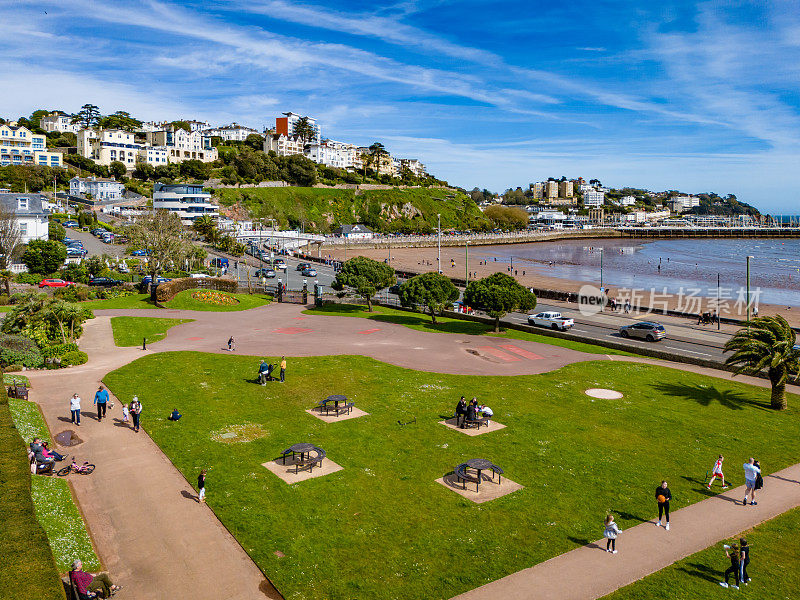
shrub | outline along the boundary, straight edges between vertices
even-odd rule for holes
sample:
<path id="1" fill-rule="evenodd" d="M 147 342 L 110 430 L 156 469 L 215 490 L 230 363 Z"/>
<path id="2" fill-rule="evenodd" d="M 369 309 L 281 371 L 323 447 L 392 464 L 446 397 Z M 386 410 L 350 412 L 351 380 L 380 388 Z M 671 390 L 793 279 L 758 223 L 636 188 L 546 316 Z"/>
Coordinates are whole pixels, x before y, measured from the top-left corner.
<path id="1" fill-rule="evenodd" d="M 4 365 L 19 364 L 29 368 L 35 368 L 41 366 L 44 361 L 41 353 L 38 348 L 27 350 L 16 350 L 4 348 L 0 351 L 0 364 Z"/>
<path id="2" fill-rule="evenodd" d="M 37 347 L 36 343 L 32 340 L 22 335 L 2 334 L 0 337 L 0 349 L 7 349 L 17 351 L 26 351 L 36 349 Z"/>
<path id="3" fill-rule="evenodd" d="M 25 284 L 37 285 L 44 279 L 44 275 L 33 273 L 24 272 L 26 273 L 20 273 L 15 276 L 15 282 Z"/>
<path id="4" fill-rule="evenodd" d="M 72 285 L 62 288 L 57 288 L 54 292 L 54 297 L 69 302 L 77 302 L 84 301 L 89 299 L 89 291 L 87 288 Z"/>
<path id="5" fill-rule="evenodd" d="M 158 285 L 157 290 L 157 302 L 166 302 L 170 300 L 179 292 L 190 289 L 201 288 L 227 292 L 230 293 L 236 293 L 238 289 L 238 283 L 235 281 L 216 278 L 196 279 L 190 278 L 184 278 L 175 280 Z"/>
<path id="6" fill-rule="evenodd" d="M 67 343 L 65 344 L 57 344 L 45 347 L 41 349 L 41 353 L 44 358 L 60 357 L 69 352 L 74 352 L 79 350 L 77 343 Z"/>
<path id="7" fill-rule="evenodd" d="M 6 295 L 2 294 L 4 295 L 0 295 L 0 305 L 7 305 L 11 303 L 10 301 L 10 297 Z"/>
<path id="8" fill-rule="evenodd" d="M 4 369 L 5 372 L 17 372 L 22 371 L 23 367 L 22 365 L 16 364 L 9 364 L 11 365 L 7 365 Z M 4 381 L 5 383 L 5 378 Z"/>
<path id="9" fill-rule="evenodd" d="M 61 357 L 61 366 L 64 367 L 75 365 L 80 365 L 85 364 L 88 360 L 88 356 L 85 352 L 77 350 L 79 351 L 74 351 L 68 352 Z"/>

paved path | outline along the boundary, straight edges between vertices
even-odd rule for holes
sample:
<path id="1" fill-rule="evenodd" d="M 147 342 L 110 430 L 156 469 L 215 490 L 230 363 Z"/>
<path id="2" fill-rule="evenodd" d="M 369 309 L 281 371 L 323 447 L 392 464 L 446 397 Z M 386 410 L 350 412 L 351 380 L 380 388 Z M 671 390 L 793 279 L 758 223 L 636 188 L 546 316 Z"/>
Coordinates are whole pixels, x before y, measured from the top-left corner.
<path id="1" fill-rule="evenodd" d="M 758 506 L 743 506 L 744 487 L 739 487 L 671 513 L 671 528 L 669 532 L 655 526 L 655 519 L 623 531 L 617 539 L 618 555 L 605 553 L 605 540 L 600 540 L 457 596 L 460 600 L 593 600 L 640 579 L 692 554 L 800 505 L 800 464 L 766 476 L 764 489 L 757 493 Z M 663 597 L 670 598 L 667 590 Z"/>
<path id="2" fill-rule="evenodd" d="M 299 356 L 360 354 L 414 370 L 460 374 L 513 375 L 546 372 L 576 361 L 624 358 L 583 353 L 551 345 L 481 336 L 437 335 L 393 324 L 358 318 L 338 318 L 304 315 L 298 305 L 273 305 L 244 312 L 219 313 L 166 310 L 97 311 L 98 317 L 87 323 L 81 346 L 90 356 L 89 364 L 64 370 L 32 372 L 31 398 L 40 404 L 53 435 L 71 426 L 68 422 L 68 399 L 76 390 L 84 400 L 84 420 L 77 432 L 85 442 L 75 449 L 79 459 L 88 459 L 100 466 L 91 477 L 72 478 L 74 488 L 103 563 L 116 579 L 127 586 L 126 596 L 139 600 L 162 599 L 166 589 L 175 597 L 197 600 L 224 598 L 239 599 L 281 598 L 279 594 L 208 508 L 195 503 L 192 488 L 143 430 L 139 435 L 112 418 L 100 423 L 90 416 L 94 392 L 105 374 L 149 353 L 176 350 L 192 350 L 223 353 L 230 334 L 237 339 L 237 354 Z M 114 315 L 192 318 L 196 321 L 172 328 L 165 340 L 149 345 L 149 350 L 114 347 L 109 318 Z M 607 585 L 622 585 L 694 551 L 679 544 L 663 564 L 644 565 L 611 578 Z M 528 569 L 495 583 L 502 594 L 517 598 L 541 597 L 528 595 L 514 596 L 511 588 L 530 591 Z M 639 528 L 626 532 L 619 542 L 624 551 L 613 559 L 633 554 Z M 754 510 L 738 508 L 743 516 L 765 514 L 781 506 L 765 494 L 765 503 Z M 589 549 L 580 549 L 542 564 L 549 565 L 571 560 Z M 590 569 L 597 556 L 610 560 L 611 556 L 594 550 L 584 568 Z M 732 533 L 750 525 L 739 526 L 738 515 L 726 522 Z M 682 521 L 684 511 L 701 510 L 715 498 L 680 511 Z M 707 545 L 727 532 L 716 531 L 711 541 L 699 539 L 694 543 Z M 739 378 L 755 385 L 769 385 L 763 379 Z M 570 562 L 566 563 L 569 580 L 576 581 Z M 548 578 L 558 582 L 566 580 L 552 574 L 548 565 Z M 778 486 L 770 482 L 768 493 L 777 494 Z M 729 374 L 710 370 L 711 375 L 729 378 Z M 592 582 L 594 595 L 602 588 Z M 484 594 L 485 587 L 469 593 Z M 800 480 L 800 472 L 788 479 Z M 516 577 L 511 586 L 502 583 Z"/>

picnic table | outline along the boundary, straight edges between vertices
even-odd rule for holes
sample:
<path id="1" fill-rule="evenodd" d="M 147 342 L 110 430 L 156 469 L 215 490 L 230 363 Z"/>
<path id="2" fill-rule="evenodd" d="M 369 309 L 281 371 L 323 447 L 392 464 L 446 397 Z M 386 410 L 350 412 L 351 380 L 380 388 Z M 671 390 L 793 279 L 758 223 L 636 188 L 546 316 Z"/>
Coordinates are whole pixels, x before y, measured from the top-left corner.
<path id="1" fill-rule="evenodd" d="M 337 417 L 341 414 L 349 414 L 352 410 L 354 406 L 354 403 L 348 401 L 345 395 L 332 395 L 318 402 L 317 407 L 327 415 L 332 410 Z"/>
<path id="2" fill-rule="evenodd" d="M 282 452 L 283 465 L 285 465 L 286 456 L 291 454 L 293 463 L 296 465 L 295 474 L 297 474 L 301 468 L 309 467 L 312 471 L 315 465 L 322 466 L 322 461 L 326 456 L 326 452 L 322 449 L 310 443 L 297 443 Z M 296 455 L 300 454 L 300 460 L 295 460 Z"/>
<path id="3" fill-rule="evenodd" d="M 492 481 L 494 481 L 494 474 L 497 473 L 499 477 L 498 484 L 500 484 L 502 475 L 504 473 L 503 469 L 486 459 L 471 459 L 455 467 L 455 473 L 457 478 L 464 481 L 465 486 L 467 480 L 476 484 L 476 492 L 479 492 L 479 486 L 482 479 L 481 475 L 484 470 L 492 470 Z M 467 468 L 474 469 L 477 473 L 477 477 L 473 477 L 467 472 Z"/>

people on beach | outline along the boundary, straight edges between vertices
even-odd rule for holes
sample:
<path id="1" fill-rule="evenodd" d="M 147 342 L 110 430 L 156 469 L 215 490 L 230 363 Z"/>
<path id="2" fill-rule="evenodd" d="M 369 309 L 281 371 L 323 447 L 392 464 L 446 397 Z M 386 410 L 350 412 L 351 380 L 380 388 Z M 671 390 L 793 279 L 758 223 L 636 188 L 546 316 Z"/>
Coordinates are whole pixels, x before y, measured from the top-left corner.
<path id="1" fill-rule="evenodd" d="M 461 426 L 466 417 L 467 409 L 467 403 L 464 396 L 461 396 L 455 410 L 456 424 L 457 428 Z"/>
<path id="2" fill-rule="evenodd" d="M 747 585 L 751 580 L 747 572 L 747 567 L 750 562 L 750 546 L 745 538 L 740 538 L 739 550 L 740 554 L 740 577 L 739 575 L 740 585 Z"/>
<path id="3" fill-rule="evenodd" d="M 719 585 L 726 588 L 731 587 L 738 590 L 740 581 L 740 560 L 739 551 L 736 545 L 730 546 L 726 544 L 723 546 L 725 550 L 726 556 L 730 561 L 730 565 L 724 573 L 724 580 L 719 582 Z M 735 584 L 729 586 L 728 580 L 731 575 L 734 575 Z"/>
<path id="4" fill-rule="evenodd" d="M 287 362 L 284 355 L 281 357 L 280 368 L 280 382 L 283 383 L 285 382 L 285 373 L 287 365 Z"/>
<path id="5" fill-rule="evenodd" d="M 106 416 L 106 411 L 107 403 L 109 399 L 109 395 L 107 390 L 101 385 L 98 389 L 94 397 L 94 402 L 97 406 L 98 423 L 102 421 L 102 418 Z"/>
<path id="6" fill-rule="evenodd" d="M 203 469 L 198 476 L 198 502 L 203 503 L 205 502 L 205 482 L 207 470 Z"/>
<path id="7" fill-rule="evenodd" d="M 74 393 L 70 400 L 71 423 L 77 425 L 75 426 L 80 426 L 81 406 L 81 399 L 77 393 Z"/>
<path id="8" fill-rule="evenodd" d="M 605 519 L 604 528 L 604 536 L 607 540 L 606 551 L 615 554 L 617 553 L 615 545 L 617 537 L 621 531 L 615 522 L 613 515 L 609 514 Z"/>
<path id="9" fill-rule="evenodd" d="M 758 505 L 755 500 L 756 480 L 761 473 L 760 466 L 756 465 L 756 461 L 751 457 L 743 466 L 745 478 L 745 493 L 743 503 L 746 507 L 748 494 L 750 495 L 750 505 Z"/>
<path id="10" fill-rule="evenodd" d="M 664 527 L 668 532 L 670 528 L 670 519 L 669 512 L 671 496 L 671 492 L 668 487 L 666 481 L 662 481 L 660 485 L 656 488 L 655 497 L 657 501 L 659 514 L 658 520 L 656 526 L 662 526 L 662 517 L 664 517 L 665 522 Z"/>
<path id="11" fill-rule="evenodd" d="M 134 431 L 138 433 L 140 428 L 140 417 L 142 410 L 142 405 L 137 396 L 134 396 L 132 401 L 130 404 L 130 415 L 131 413 L 134 429 Z"/>
<path id="12" fill-rule="evenodd" d="M 710 480 L 707 485 L 707 489 L 710 490 L 713 483 L 718 476 L 721 480 L 722 484 L 722 489 L 727 489 L 728 486 L 725 482 L 724 474 L 722 470 L 722 464 L 724 460 L 723 455 L 719 455 L 716 461 L 712 470 L 712 475 Z"/>
<path id="13" fill-rule="evenodd" d="M 69 573 L 69 579 L 75 586 L 79 594 L 91 598 L 98 594 L 102 593 L 102 598 L 109 598 L 123 588 L 114 584 L 107 573 L 99 573 L 96 575 L 83 571 L 82 561 L 78 559 L 73 562 L 72 569 Z"/>

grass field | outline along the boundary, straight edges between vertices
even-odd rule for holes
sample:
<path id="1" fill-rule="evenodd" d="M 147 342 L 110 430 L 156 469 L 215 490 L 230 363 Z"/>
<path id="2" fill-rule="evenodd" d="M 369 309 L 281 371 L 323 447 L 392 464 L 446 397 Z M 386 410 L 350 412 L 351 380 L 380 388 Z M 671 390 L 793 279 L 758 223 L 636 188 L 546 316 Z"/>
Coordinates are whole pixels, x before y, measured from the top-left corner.
<path id="1" fill-rule="evenodd" d="M 80 558 L 84 563 L 86 570 L 96 570 L 100 568 L 100 563 L 96 555 L 82 518 L 74 502 L 67 480 L 60 477 L 32 476 L 27 472 L 31 480 L 32 496 L 37 519 L 45 530 L 59 572 L 67 572 L 73 560 Z M 35 403 L 24 400 L 10 399 L 9 404 L 16 427 L 27 445 L 35 436 L 50 442 L 49 431 Z M 58 463 L 56 468 L 67 465 L 68 458 L 62 463 Z"/>
<path id="2" fill-rule="evenodd" d="M 218 305 L 202 302 L 193 298 L 191 295 L 200 290 L 194 289 L 180 292 L 171 300 L 163 305 L 171 309 L 202 311 L 206 311 L 225 312 L 246 310 L 269 304 L 273 300 L 270 295 L 259 294 L 225 293 L 225 295 L 231 296 L 239 301 L 236 305 Z"/>
<path id="3" fill-rule="evenodd" d="M 432 323 L 430 315 L 406 311 L 380 306 L 373 306 L 373 312 L 369 313 L 366 306 L 353 304 L 329 304 L 320 309 L 307 309 L 304 313 L 313 315 L 358 317 L 381 322 L 386 322 L 398 324 L 421 331 L 458 334 L 463 335 L 482 335 L 542 343 L 563 347 L 587 353 L 623 355 L 634 356 L 630 353 L 586 343 L 509 329 L 505 329 L 500 333 L 494 333 L 493 328 L 482 323 L 444 317 L 437 317 L 437 323 Z"/>
<path id="4" fill-rule="evenodd" d="M 146 338 L 148 343 L 156 342 L 165 338 L 169 329 L 177 325 L 192 321 L 192 319 L 183 319 L 138 317 L 120 316 L 111 318 L 111 324 L 113 332 L 115 346 L 138 346 L 142 344 L 143 338 Z"/>
<path id="5" fill-rule="evenodd" d="M 208 468 L 208 504 L 287 598 L 392 598 L 423 599 L 448 598 L 599 538 L 605 513 L 617 513 L 622 529 L 653 517 L 652 487 L 663 478 L 669 479 L 675 510 L 710 496 L 701 479 L 718 452 L 732 458 L 754 454 L 773 470 L 788 466 L 800 452 L 798 397 L 789 396 L 789 410 L 779 413 L 768 410 L 769 390 L 649 365 L 601 361 L 582 363 L 541 375 L 512 377 L 460 376 L 416 372 L 356 356 L 297 358 L 289 360 L 286 384 L 255 385 L 258 358 L 183 352 L 146 356 L 106 376 L 105 381 L 120 398 L 137 393 L 149 409 L 142 426 L 191 482 L 201 468 Z M 491 459 L 525 489 L 479 506 L 434 482 L 461 461 L 478 457 Z M 260 465 L 294 443 L 303 441 L 319 444 L 344 470 L 290 487 Z M 436 423 L 451 414 L 461 394 L 486 400 L 505 429 L 471 438 Z M 370 416 L 328 425 L 303 411 L 331 393 L 345 394 Z M 240 425 L 263 435 L 245 443 L 226 443 L 211 439 Z M 593 400 L 582 393 L 588 387 L 610 387 L 626 394 L 622 400 Z M 164 420 L 174 406 L 185 415 L 178 424 Z M 418 420 L 414 425 L 397 425 L 413 416 Z"/>
<path id="6" fill-rule="evenodd" d="M 157 308 L 150 299 L 150 294 L 135 294 L 135 295 L 123 297 L 101 300 L 92 300 L 83 302 L 80 304 L 93 310 L 108 309 L 153 309 Z"/>
<path id="7" fill-rule="evenodd" d="M 800 507 L 764 523 L 731 539 L 708 548 L 607 596 L 604 600 L 647 600 L 662 597 L 678 600 L 704 600 L 718 598 L 742 597 L 763 600 L 786 600 L 796 598 L 800 589 L 800 539 L 797 534 L 800 529 Z M 740 537 L 745 537 L 752 549 L 748 574 L 752 582 L 738 591 L 719 587 L 718 582 L 722 580 L 724 571 L 730 564 L 724 553 L 722 543 L 738 544 Z M 620 545 L 620 558 L 624 552 L 624 545 Z M 731 576 L 729 583 L 735 582 Z"/>

